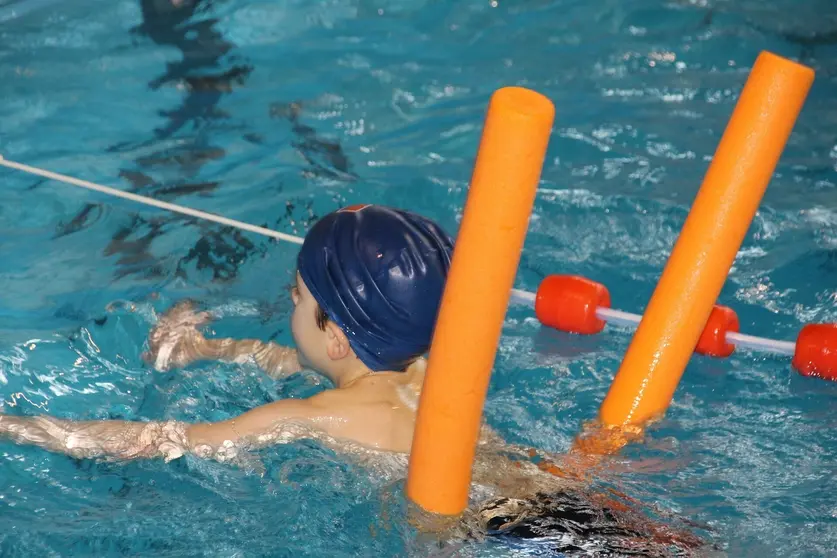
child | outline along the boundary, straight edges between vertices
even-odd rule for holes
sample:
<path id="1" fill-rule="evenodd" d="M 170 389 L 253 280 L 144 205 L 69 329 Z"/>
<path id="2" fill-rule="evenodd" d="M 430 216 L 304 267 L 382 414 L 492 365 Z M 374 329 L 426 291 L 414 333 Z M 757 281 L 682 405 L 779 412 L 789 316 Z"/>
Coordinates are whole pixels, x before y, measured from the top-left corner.
<path id="1" fill-rule="evenodd" d="M 150 335 L 150 350 L 144 357 L 161 371 L 203 359 L 217 359 L 240 362 L 252 359 L 271 376 L 280 377 L 309 367 L 330 378 L 336 386 L 307 399 L 280 400 L 257 408 L 232 419 L 215 423 L 100 421 L 76 422 L 47 417 L 17 417 L 0 415 L 0 436 L 82 458 L 99 457 L 122 459 L 163 457 L 167 461 L 189 453 L 221 460 L 240 459 L 241 450 L 318 434 L 344 449 L 361 448 L 357 455 L 408 455 L 411 446 L 418 398 L 425 369 L 424 354 L 428 351 L 452 254 L 453 242 L 435 223 L 409 212 L 373 205 L 361 205 L 338 210 L 316 223 L 307 235 L 298 256 L 291 325 L 296 350 L 256 340 L 207 339 L 196 329 L 210 318 L 207 313 L 195 313 L 189 303 L 181 303 L 164 316 Z M 456 528 L 463 537 L 480 537 L 485 534 L 512 539 L 544 538 L 557 551 L 642 548 L 648 556 L 657 547 L 700 548 L 700 539 L 649 523 L 644 517 L 609 499 L 587 495 L 580 484 L 542 471 L 531 459 L 533 452 L 510 447 L 484 427 L 473 470 L 474 487 L 481 504 Z"/>
<path id="2" fill-rule="evenodd" d="M 275 378 L 310 367 L 332 380 L 336 387 L 304 400 L 290 399 L 269 403 L 229 420 L 215 423 L 190 424 L 174 421 L 140 423 L 125 421 L 72 422 L 48 417 L 16 417 L 0 415 L 0 435 L 78 457 L 101 457 L 122 459 L 163 457 L 167 461 L 191 452 L 203 457 L 227 458 L 241 446 L 251 447 L 273 442 L 285 423 L 302 424 L 331 438 L 375 450 L 409 453 L 415 417 L 415 408 L 424 373 L 423 355 L 428 351 L 453 249 L 452 239 L 434 222 L 412 213 L 374 205 L 360 205 L 339 210 L 318 221 L 309 232 L 298 255 L 291 324 L 296 350 L 254 340 L 212 340 L 204 338 L 195 328 L 210 319 L 207 313 L 194 313 L 188 303 L 178 305 L 162 319 L 150 336 L 150 350 L 145 358 L 163 370 L 199 359 L 214 358 L 240 362 L 251 358 Z"/>

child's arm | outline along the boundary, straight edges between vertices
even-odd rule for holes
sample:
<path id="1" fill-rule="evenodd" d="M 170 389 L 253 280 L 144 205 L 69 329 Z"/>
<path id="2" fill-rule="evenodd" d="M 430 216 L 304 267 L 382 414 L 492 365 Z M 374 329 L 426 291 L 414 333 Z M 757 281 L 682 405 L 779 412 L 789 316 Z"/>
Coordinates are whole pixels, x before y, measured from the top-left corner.
<path id="1" fill-rule="evenodd" d="M 207 352 L 214 358 L 228 362 L 243 362 L 252 358 L 270 377 L 279 378 L 300 371 L 301 367 L 295 349 L 278 345 L 272 342 L 265 343 L 259 340 L 211 339 L 204 339 L 203 350 Z"/>
<path id="2" fill-rule="evenodd" d="M 78 458 L 104 457 L 127 460 L 141 458 L 153 458 L 162 457 L 167 461 L 180 457 L 187 452 L 189 445 L 186 431 L 187 425 L 174 421 L 158 422 L 98 421 L 69 421 L 46 416 L 26 417 L 9 416 L 0 414 L 0 439 L 5 438 L 22 445 L 35 445 L 53 452 L 63 453 Z"/>
<path id="3" fill-rule="evenodd" d="M 175 421 L 161 421 L 141 422 L 115 420 L 87 421 L 64 420 L 48 416 L 22 417 L 0 414 L 0 440 L 5 438 L 22 445 L 32 445 L 78 458 L 104 458 L 122 460 L 163 457 L 168 462 L 190 452 L 205 459 L 237 453 L 237 448 L 246 449 L 298 438 L 318 429 L 330 435 L 331 425 L 342 423 L 339 408 L 332 409 L 322 403 L 321 394 L 305 400 L 281 400 L 255 409 L 224 422 L 191 424 Z M 302 428 L 290 428 L 291 424 L 305 426 Z"/>
<path id="4" fill-rule="evenodd" d="M 175 367 L 181 367 L 200 360 L 219 360 L 229 362 L 245 362 L 252 359 L 271 377 L 277 378 L 300 371 L 301 367 L 295 349 L 251 339 L 238 340 L 230 339 L 207 339 L 196 328 L 212 319 L 208 312 L 195 312 L 190 302 L 183 302 L 176 305 L 163 315 L 149 336 L 149 351 L 142 356 L 159 371 L 165 371 Z"/>

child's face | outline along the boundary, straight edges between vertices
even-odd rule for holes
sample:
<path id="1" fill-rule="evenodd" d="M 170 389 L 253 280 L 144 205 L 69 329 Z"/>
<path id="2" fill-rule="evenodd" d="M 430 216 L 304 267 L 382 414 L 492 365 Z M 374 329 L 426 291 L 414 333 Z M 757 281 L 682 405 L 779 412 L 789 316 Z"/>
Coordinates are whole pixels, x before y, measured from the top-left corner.
<path id="1" fill-rule="evenodd" d="M 318 327 L 316 321 L 316 311 L 318 306 L 316 301 L 298 273 L 296 273 L 296 283 L 291 293 L 294 309 L 291 319 L 292 334 L 297 350 L 300 364 L 322 372 L 327 368 L 329 359 L 326 348 L 327 342 L 327 334 Z"/>

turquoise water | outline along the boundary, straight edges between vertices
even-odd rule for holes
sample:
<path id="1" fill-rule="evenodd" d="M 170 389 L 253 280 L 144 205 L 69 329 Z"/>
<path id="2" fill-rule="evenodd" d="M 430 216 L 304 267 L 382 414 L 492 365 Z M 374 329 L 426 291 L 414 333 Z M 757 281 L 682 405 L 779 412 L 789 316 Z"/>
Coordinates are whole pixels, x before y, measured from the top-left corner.
<path id="1" fill-rule="evenodd" d="M 0 3 L 0 153 L 11 159 L 300 235 L 316 217 L 344 204 L 371 201 L 415 209 L 456 231 L 488 97 L 499 86 L 518 84 L 543 92 L 556 103 L 557 118 L 516 286 L 533 291 L 546 273 L 579 273 L 608 285 L 615 308 L 640 313 L 649 298 L 752 63 L 762 49 L 802 61 L 817 70 L 817 80 L 719 302 L 737 309 L 745 333 L 792 340 L 804 322 L 837 320 L 837 10 L 831 1 L 707 1 L 349 2 L 205 2 L 166 14 L 134 1 L 30 2 Z M 161 376 L 144 367 L 139 357 L 154 315 L 180 299 L 193 296 L 222 311 L 215 333 L 289 342 L 287 286 L 297 248 L 2 169 L 0 195 L 0 400 L 8 412 L 94 418 L 218 420 L 277 398 L 306 396 L 326 387 L 314 374 L 274 382 L 250 367 L 204 364 Z M 267 472 L 262 478 L 222 464 L 192 460 L 103 464 L 0 443 L 0 556 L 128 555 L 207 556 L 368 556 L 427 555 L 432 551 L 405 524 L 400 480 L 382 479 L 315 443 L 303 442 L 261 451 Z M 796 376 L 785 359 L 743 353 L 724 360 L 693 358 L 665 421 L 650 434 L 647 444 L 628 449 L 605 480 L 652 507 L 709 526 L 703 533 L 733 556 L 829 556 L 837 546 L 835 384 Z M 582 421 L 593 418 L 630 339 L 626 332 L 611 329 L 588 339 L 542 330 L 524 308 L 510 309 L 486 405 L 486 420 L 508 439 L 558 453 L 567 450 Z M 500 544 L 461 547 L 460 555 L 513 555 Z"/>

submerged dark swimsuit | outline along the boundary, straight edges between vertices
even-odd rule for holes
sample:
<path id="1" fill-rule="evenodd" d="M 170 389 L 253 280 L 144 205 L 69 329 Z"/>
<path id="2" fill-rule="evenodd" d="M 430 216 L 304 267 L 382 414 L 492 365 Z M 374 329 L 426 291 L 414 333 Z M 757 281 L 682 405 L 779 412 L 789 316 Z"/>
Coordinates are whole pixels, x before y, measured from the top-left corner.
<path id="1" fill-rule="evenodd" d="M 517 503 L 506 498 L 498 499 L 481 508 L 483 512 L 491 516 L 486 525 L 488 537 L 514 547 L 524 547 L 541 556 L 688 556 L 698 550 L 707 548 L 707 543 L 692 533 L 675 530 L 614 501 L 609 505 L 580 492 L 567 491 L 561 493 L 545 494 Z"/>

